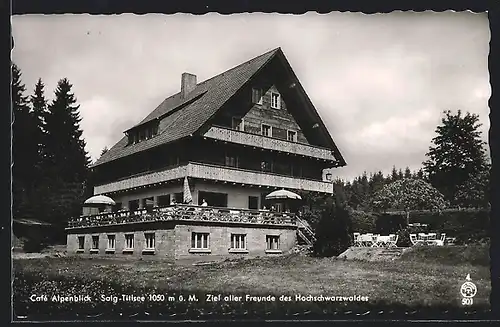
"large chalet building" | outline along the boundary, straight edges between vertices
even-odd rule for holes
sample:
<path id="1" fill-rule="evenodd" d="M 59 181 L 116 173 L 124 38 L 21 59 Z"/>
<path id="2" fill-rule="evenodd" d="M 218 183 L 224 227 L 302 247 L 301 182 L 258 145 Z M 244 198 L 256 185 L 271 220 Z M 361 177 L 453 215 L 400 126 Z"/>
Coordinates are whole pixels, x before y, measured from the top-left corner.
<path id="1" fill-rule="evenodd" d="M 266 197 L 270 192 L 283 189 L 298 193 L 304 192 L 333 193 L 332 181 L 324 180 L 323 169 L 345 166 L 345 162 L 328 131 L 281 50 L 277 48 L 239 65 L 199 84 L 195 75 L 187 73 L 182 74 L 180 92 L 167 98 L 141 122 L 125 131 L 125 136 L 93 164 L 94 194 L 111 198 L 115 204 L 102 212 L 88 213 L 70 221 L 67 231 L 67 253 L 115 256 L 129 255 L 134 256 L 151 255 L 159 257 L 181 258 L 186 256 L 203 255 L 221 256 L 234 255 L 261 256 L 288 252 L 300 237 L 308 238 L 307 231 L 298 227 L 296 215 L 282 207 L 280 203 L 269 202 Z"/>

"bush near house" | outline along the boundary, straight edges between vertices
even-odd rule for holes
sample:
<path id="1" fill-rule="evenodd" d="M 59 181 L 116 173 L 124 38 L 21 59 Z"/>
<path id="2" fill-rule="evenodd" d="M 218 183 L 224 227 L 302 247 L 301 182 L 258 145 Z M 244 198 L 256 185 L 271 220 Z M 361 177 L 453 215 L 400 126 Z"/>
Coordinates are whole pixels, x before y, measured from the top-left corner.
<path id="1" fill-rule="evenodd" d="M 413 233 L 433 231 L 444 233 L 448 236 L 457 238 L 456 244 L 466 244 L 487 242 L 489 238 L 489 210 L 485 209 L 458 209 L 454 210 L 448 210 L 440 212 L 415 212 L 410 215 L 410 223 L 416 223 L 427 224 L 427 227 L 414 227 L 407 229 L 405 221 L 406 218 L 404 214 L 379 214 L 375 219 L 375 232 L 384 235 L 392 233 L 399 233 L 400 238 L 409 238 L 409 234 Z"/>
<path id="2" fill-rule="evenodd" d="M 377 216 L 371 212 L 367 212 L 358 210 L 351 210 L 350 213 L 352 224 L 353 231 L 361 233 L 369 233 L 375 231 L 375 224 Z"/>

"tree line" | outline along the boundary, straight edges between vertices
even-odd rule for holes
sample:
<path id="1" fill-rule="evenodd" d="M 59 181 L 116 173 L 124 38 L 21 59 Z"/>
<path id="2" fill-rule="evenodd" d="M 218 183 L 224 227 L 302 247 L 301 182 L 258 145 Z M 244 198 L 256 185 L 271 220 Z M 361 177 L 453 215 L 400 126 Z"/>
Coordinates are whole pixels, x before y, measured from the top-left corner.
<path id="1" fill-rule="evenodd" d="M 393 210 L 406 212 L 406 226 L 408 226 L 410 210 L 442 210 L 448 208 L 469 208 L 482 209 L 489 208 L 490 163 L 486 154 L 486 144 L 481 138 L 479 116 L 468 112 L 464 115 L 459 109 L 457 112 L 445 111 L 440 125 L 438 125 L 421 168 L 413 172 L 407 166 L 404 170 L 393 167 L 392 172 L 386 176 L 380 171 L 368 175 L 365 171 L 351 182 L 340 179 L 334 181 L 333 200 L 323 197 L 305 195 L 307 209 L 304 217 L 316 227 L 317 239 L 313 249 L 315 254 L 321 256 L 339 255 L 351 244 L 353 210 L 365 212 L 370 217 L 373 212 Z M 402 227 L 401 234 L 408 234 L 407 227 Z"/>
<path id="2" fill-rule="evenodd" d="M 11 90 L 13 119 L 12 169 L 13 215 L 14 219 L 35 219 L 52 224 L 52 238 L 64 240 L 64 231 L 68 217 L 79 215 L 82 202 L 91 190 L 86 185 L 89 174 L 90 157 L 85 149 L 85 144 L 80 126 L 81 118 L 76 98 L 72 90 L 73 86 L 67 78 L 60 79 L 54 92 L 54 99 L 50 101 L 45 97 L 45 85 L 40 78 L 35 85 L 32 94 L 27 95 L 26 85 L 22 81 L 22 74 L 17 65 L 13 62 Z"/>
<path id="3" fill-rule="evenodd" d="M 433 191 L 424 190 L 426 184 L 411 182 L 417 180 L 427 183 L 435 189 L 443 199 L 447 207 L 462 208 L 484 208 L 489 206 L 489 183 L 490 165 L 486 152 L 486 144 L 481 138 L 479 116 L 468 112 L 464 115 L 459 109 L 457 112 L 445 111 L 441 123 L 435 130 L 436 134 L 432 141 L 421 168 L 412 172 L 408 166 L 404 169 L 393 167 L 390 174 L 384 175 L 381 171 L 369 173 L 365 172 L 350 181 L 340 179 L 334 180 L 336 196 L 342 198 L 347 206 L 355 210 L 370 211 L 377 210 L 377 204 L 382 198 L 394 193 L 399 193 L 400 198 L 409 193 L 405 188 L 417 189 L 423 198 L 426 193 Z M 391 204 L 387 204 L 386 209 L 403 209 L 400 207 L 390 208 Z M 414 209 L 420 209 L 417 204 Z M 420 202 L 429 202 L 429 199 Z"/>

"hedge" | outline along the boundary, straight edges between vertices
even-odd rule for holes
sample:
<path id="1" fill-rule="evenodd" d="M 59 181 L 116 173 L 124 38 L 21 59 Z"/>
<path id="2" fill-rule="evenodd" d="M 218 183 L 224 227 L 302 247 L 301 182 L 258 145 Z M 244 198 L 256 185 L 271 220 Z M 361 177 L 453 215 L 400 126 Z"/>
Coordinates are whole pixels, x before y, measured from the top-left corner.
<path id="1" fill-rule="evenodd" d="M 456 237 L 459 244 L 468 243 L 481 242 L 486 241 L 489 237 L 489 210 L 485 209 L 469 210 L 460 210 L 449 210 L 441 212 L 420 212 L 410 213 L 410 223 L 419 223 L 429 225 L 425 228 L 418 228 L 424 231 L 431 231 L 443 233 L 450 237 Z M 378 214 L 375 220 L 375 229 L 376 233 L 384 234 L 395 233 L 406 228 L 406 218 L 405 214 Z"/>

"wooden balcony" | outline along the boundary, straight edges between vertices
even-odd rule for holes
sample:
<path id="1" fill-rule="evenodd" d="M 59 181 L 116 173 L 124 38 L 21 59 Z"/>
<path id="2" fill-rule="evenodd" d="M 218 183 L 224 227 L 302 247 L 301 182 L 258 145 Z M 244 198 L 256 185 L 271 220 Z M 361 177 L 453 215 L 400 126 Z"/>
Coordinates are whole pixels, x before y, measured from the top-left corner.
<path id="1" fill-rule="evenodd" d="M 310 145 L 306 144 L 288 141 L 240 131 L 218 126 L 212 126 L 203 136 L 207 138 L 249 146 L 261 148 L 269 150 L 289 153 L 308 157 L 312 157 L 324 160 L 335 162 L 336 160 L 330 149 Z"/>
<path id="2" fill-rule="evenodd" d="M 240 223 L 263 225 L 269 225 L 296 226 L 296 218 L 294 214 L 288 213 L 281 213 L 258 210 L 239 209 L 197 206 L 176 204 L 176 205 L 158 208 L 154 208 L 150 211 L 143 209 L 132 212 L 128 211 L 122 211 L 110 213 L 101 213 L 96 215 L 84 216 L 70 220 L 67 229 L 106 226 L 122 224 L 127 224 L 142 223 L 164 221 L 194 221 Z"/>
<path id="3" fill-rule="evenodd" d="M 287 176 L 263 172 L 227 167 L 206 164 L 190 163 L 188 171 L 190 177 L 211 180 L 220 180 L 229 183 L 262 186 L 276 188 L 281 188 L 311 191 L 325 193 L 333 193 L 333 188 L 331 182 L 320 181 L 303 178 Z"/>
<path id="4" fill-rule="evenodd" d="M 262 172 L 222 166 L 191 162 L 185 165 L 152 172 L 130 177 L 125 179 L 110 183 L 97 186 L 94 189 L 94 194 L 104 194 L 112 192 L 122 191 L 146 186 L 170 181 L 187 177 L 231 183 L 266 187 L 302 190 L 325 193 L 333 193 L 332 182 L 321 181 Z"/>

